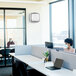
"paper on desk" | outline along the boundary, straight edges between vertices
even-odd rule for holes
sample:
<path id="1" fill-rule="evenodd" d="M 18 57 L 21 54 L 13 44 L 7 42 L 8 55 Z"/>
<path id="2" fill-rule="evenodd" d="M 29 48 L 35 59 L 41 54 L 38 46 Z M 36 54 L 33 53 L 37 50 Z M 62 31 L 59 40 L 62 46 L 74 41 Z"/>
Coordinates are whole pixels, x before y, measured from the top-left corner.
<path id="1" fill-rule="evenodd" d="M 53 62 L 46 62 L 45 65 L 45 67 L 54 66 Z"/>

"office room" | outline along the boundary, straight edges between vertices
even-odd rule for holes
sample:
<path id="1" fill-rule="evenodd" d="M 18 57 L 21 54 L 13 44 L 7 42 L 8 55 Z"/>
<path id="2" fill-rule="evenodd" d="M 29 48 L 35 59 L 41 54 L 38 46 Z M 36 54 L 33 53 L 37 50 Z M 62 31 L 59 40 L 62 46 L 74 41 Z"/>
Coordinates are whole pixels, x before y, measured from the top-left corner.
<path id="1" fill-rule="evenodd" d="M 76 76 L 76 30 L 76 8 L 76 0 L 0 0 L 0 76 Z"/>

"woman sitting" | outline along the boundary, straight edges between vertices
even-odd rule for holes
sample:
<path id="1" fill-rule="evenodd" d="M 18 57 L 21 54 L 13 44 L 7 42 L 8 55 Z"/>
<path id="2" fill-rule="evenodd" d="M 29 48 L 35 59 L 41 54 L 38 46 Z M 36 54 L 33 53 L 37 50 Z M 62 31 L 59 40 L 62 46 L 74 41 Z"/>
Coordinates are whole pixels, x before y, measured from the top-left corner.
<path id="1" fill-rule="evenodd" d="M 72 49 L 73 41 L 71 38 L 67 38 L 63 41 L 65 42 L 65 47 L 67 48 L 64 48 L 64 51 L 72 53 L 75 53 L 75 49 L 73 47 Z"/>

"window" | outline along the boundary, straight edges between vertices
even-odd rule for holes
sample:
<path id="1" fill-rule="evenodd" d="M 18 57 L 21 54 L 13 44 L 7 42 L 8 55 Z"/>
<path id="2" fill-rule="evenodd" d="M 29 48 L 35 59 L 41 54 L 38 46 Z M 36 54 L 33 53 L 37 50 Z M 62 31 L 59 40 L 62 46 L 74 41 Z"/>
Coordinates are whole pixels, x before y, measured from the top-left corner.
<path id="1" fill-rule="evenodd" d="M 52 21 L 52 38 L 54 45 L 54 46 L 58 47 L 57 46 L 59 47 L 60 45 L 60 47 L 64 45 L 64 39 L 68 37 L 68 0 L 64 0 L 66 1 L 62 1 L 55 3 L 51 4 L 51 11 L 52 15 L 51 13 L 52 19 L 51 23 Z"/>

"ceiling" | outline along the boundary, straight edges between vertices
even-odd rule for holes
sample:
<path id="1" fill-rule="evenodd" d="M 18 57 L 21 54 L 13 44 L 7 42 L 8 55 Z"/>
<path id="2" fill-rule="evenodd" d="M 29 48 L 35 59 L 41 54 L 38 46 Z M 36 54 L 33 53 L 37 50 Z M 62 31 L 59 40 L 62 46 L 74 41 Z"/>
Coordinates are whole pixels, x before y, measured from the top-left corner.
<path id="1" fill-rule="evenodd" d="M 7 1 L 45 1 L 45 0 L 7 0 Z M 0 0 L 0 1 L 6 1 L 6 0 Z M 47 1 L 47 0 L 46 1 Z"/>
<path id="2" fill-rule="evenodd" d="M 25 3 L 30 4 L 28 3 L 37 4 L 42 4 L 51 3 L 57 1 L 61 1 L 59 0 L 0 0 L 0 2 L 8 3 L 6 2 L 11 3 Z"/>
<path id="3" fill-rule="evenodd" d="M 13 0 L 16 1 L 45 1 L 43 0 Z"/>
<path id="4" fill-rule="evenodd" d="M 5 2 L 8 1 L 6 2 L 11 1 L 30 1 L 35 2 L 33 1 L 38 2 L 44 1 L 49 2 L 58 1 L 56 0 L 0 0 L 1 2 Z"/>

